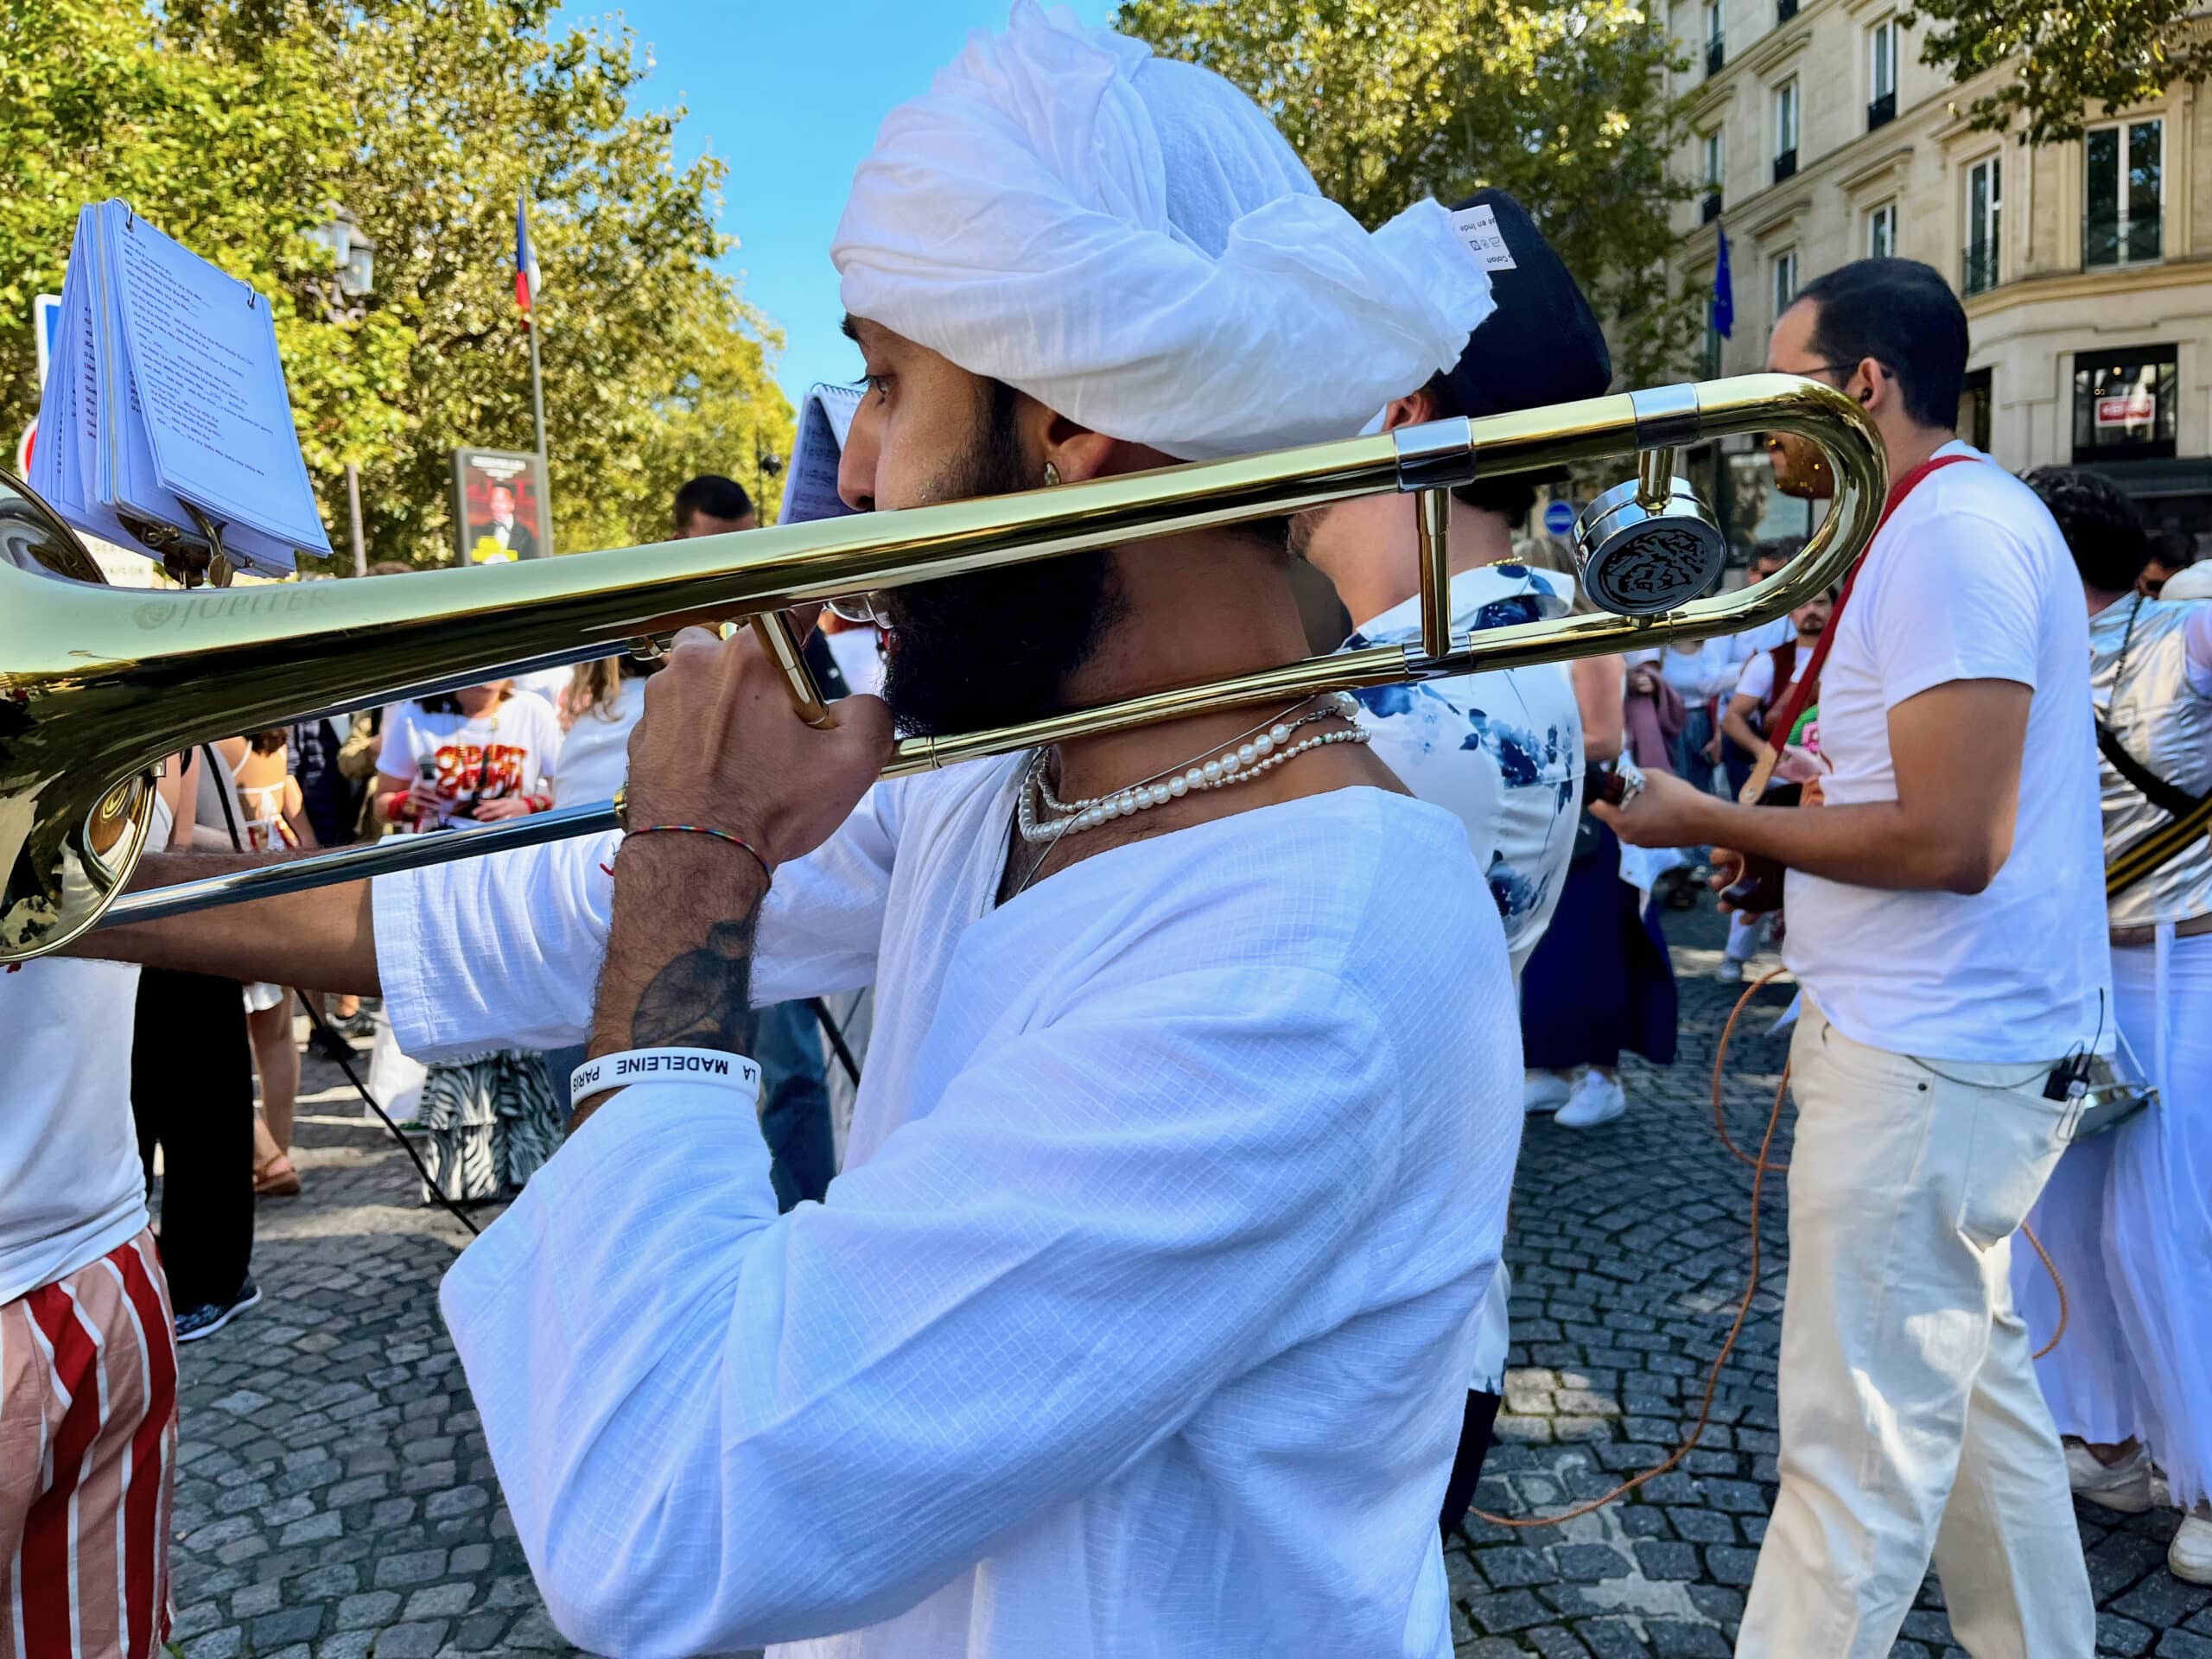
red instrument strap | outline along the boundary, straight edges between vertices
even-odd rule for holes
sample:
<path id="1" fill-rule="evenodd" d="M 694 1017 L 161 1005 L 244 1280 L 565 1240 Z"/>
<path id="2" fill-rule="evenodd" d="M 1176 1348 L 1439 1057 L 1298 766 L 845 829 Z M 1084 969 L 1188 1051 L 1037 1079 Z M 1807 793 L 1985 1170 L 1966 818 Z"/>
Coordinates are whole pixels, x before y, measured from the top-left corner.
<path id="1" fill-rule="evenodd" d="M 1775 709 L 1767 724 L 1769 750 L 1777 754 L 1817 686 L 1819 676 L 1837 634 L 1837 628 L 1872 543 L 1872 539 L 1847 574 L 1832 614 L 1803 671 Z M 1876 537 L 1906 497 L 1929 474 L 1950 464 L 1981 459 L 1979 455 L 1950 455 L 1932 456 L 1914 467 L 1891 488 L 1877 525 Z M 1772 770 L 1771 765 L 1758 769 L 1752 782 L 1763 792 Z"/>

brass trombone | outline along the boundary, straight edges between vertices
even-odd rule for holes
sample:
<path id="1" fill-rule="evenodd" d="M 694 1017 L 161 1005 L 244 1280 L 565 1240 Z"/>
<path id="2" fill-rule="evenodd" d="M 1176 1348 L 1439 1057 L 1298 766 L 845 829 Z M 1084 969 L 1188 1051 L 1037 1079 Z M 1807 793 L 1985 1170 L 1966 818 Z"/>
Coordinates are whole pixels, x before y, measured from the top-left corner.
<path id="1" fill-rule="evenodd" d="M 390 578 L 162 593 L 106 589 L 82 543 L 27 488 L 0 476 L 0 963 L 28 959 L 69 943 L 108 915 L 140 919 L 611 828 L 612 806 L 576 807 L 445 836 L 399 837 L 168 887 L 122 893 L 148 837 L 156 767 L 188 746 L 289 721 L 607 654 L 698 620 L 747 617 L 782 664 L 802 714 L 829 719 L 781 613 L 786 607 L 1301 510 L 1385 490 L 1421 494 L 1423 633 L 1418 645 L 1367 647 L 982 732 L 902 741 L 890 774 L 1223 707 L 1526 664 L 1739 630 L 1782 614 L 1838 579 L 1872 536 L 1886 481 L 1882 450 L 1864 411 L 1831 388 L 1792 376 L 1759 375 L 1644 391 L 1023 493 L 626 550 Z M 1637 451 L 1638 475 L 1586 508 L 1574 532 L 1584 583 L 1605 612 L 1454 636 L 1450 627 L 1443 527 L 1451 486 Z M 1710 514 L 1673 467 L 1679 446 L 1733 433 L 1802 435 L 1824 450 L 1836 480 L 1830 512 L 1796 561 L 1756 589 L 1699 597 L 1718 575 L 1726 546 Z"/>

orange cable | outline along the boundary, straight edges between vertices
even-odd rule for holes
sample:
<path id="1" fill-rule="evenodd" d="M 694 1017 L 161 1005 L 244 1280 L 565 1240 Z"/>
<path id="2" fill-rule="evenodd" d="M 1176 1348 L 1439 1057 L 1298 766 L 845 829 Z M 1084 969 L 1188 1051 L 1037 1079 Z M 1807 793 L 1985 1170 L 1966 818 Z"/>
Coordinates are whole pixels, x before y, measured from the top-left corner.
<path id="1" fill-rule="evenodd" d="M 1722 1084 L 1726 1058 L 1737 1020 L 1755 994 L 1785 971 L 1777 967 L 1745 988 L 1728 1017 L 1718 1043 L 1713 1072 L 1713 1103 L 1714 1125 L 1719 1138 L 1732 1156 L 1747 1166 L 1754 1166 L 1753 1160 L 1737 1147 L 1726 1126 L 1723 1109 Z M 1770 1166 L 1777 1173 L 1788 1170 L 1786 1163 Z"/>
<path id="2" fill-rule="evenodd" d="M 1765 1173 L 1787 1172 L 1788 1165 L 1768 1160 L 1790 1076 L 1786 1064 L 1780 1077 L 1758 1158 L 1748 1157 L 1737 1146 L 1726 1128 L 1721 1087 L 1726 1052 L 1737 1020 L 1754 995 L 1785 970 L 1776 968 L 1745 988 L 1725 1024 L 1717 1047 L 1712 1078 L 1715 1129 L 1729 1154 L 1754 1172 L 1749 1215 L 1750 1277 L 1728 1333 L 1708 1370 L 1698 1416 L 1689 1433 L 1663 1461 L 1624 1482 L 1604 1495 L 1554 1516 L 1515 1519 L 1471 1508 L 1469 1513 L 1491 1524 L 1515 1529 L 1556 1525 L 1598 1510 L 1674 1468 L 1699 1444 L 1709 1421 L 1719 1375 L 1742 1330 L 1759 1285 L 1761 1261 L 1759 1205 Z M 2041 1243 L 2024 1222 L 2020 1229 L 2050 1273 L 2059 1300 L 2059 1322 L 2049 1343 L 2031 1357 L 2038 1361 L 2055 1348 L 2067 1328 L 2068 1307 L 2064 1282 Z"/>
<path id="3" fill-rule="evenodd" d="M 1709 1369 L 1697 1419 L 1690 1433 L 1664 1461 L 1630 1478 L 1603 1496 L 1556 1515 L 1514 1520 L 1475 1509 L 1469 1512 L 1492 1524 L 1516 1529 L 1555 1525 L 1592 1512 L 1673 1469 L 1699 1443 L 1709 1422 L 1720 1373 L 1747 1319 L 1760 1279 L 1759 1203 L 1764 1174 L 1785 1166 L 1769 1163 L 1767 1157 L 1777 1129 L 1788 1083 L 1786 1066 L 1777 1087 L 1757 1163 L 1744 1160 L 1754 1168 L 1750 1217 L 1751 1265 L 1748 1282 L 1727 1335 Z M 1767 981 L 1764 979 L 1748 988 L 1738 1005 L 1738 1012 L 1751 994 Z M 1725 1054 L 1726 1032 L 1721 1046 Z"/>
<path id="4" fill-rule="evenodd" d="M 1721 1085 L 1728 1046 L 1738 1019 L 1753 994 L 1785 970 L 1778 968 L 1767 973 L 1744 991 L 1726 1022 L 1716 1051 L 1713 1077 L 1713 1099 L 1715 1129 L 1730 1154 L 1749 1167 L 1754 1162 L 1735 1145 L 1726 1128 L 1724 1117 Z M 2058 1300 L 2058 1320 L 2050 1339 L 2031 1357 L 2038 1361 L 2054 1350 L 2066 1332 L 2069 1318 L 2069 1306 L 2065 1284 L 2053 1261 L 2031 1229 L 2024 1222 L 2019 1230 L 2037 1253 L 2051 1279 Z M 1777 1172 L 1788 1169 L 1786 1163 L 1768 1166 Z"/>
<path id="5" fill-rule="evenodd" d="M 2031 1356 L 2032 1360 L 2040 1360 L 2054 1350 L 2066 1332 L 2069 1318 L 2069 1305 L 2064 1283 L 2051 1258 L 2033 1231 L 2024 1220 L 2019 1230 L 2034 1249 L 2052 1281 L 2058 1300 L 2058 1317 L 2056 1325 L 2049 1341 Z"/>

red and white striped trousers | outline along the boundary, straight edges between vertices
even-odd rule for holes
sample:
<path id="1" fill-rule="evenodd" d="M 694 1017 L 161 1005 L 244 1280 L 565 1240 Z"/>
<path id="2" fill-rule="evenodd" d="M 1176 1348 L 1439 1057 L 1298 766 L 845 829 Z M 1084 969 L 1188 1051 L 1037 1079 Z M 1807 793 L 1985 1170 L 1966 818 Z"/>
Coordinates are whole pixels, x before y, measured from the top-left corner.
<path id="1" fill-rule="evenodd" d="M 177 1365 L 171 1313 L 151 1231 L 145 1232 L 87 1266 L 0 1306 L 0 1659 L 153 1659 L 169 1629 L 168 1548 L 175 1452 Z"/>

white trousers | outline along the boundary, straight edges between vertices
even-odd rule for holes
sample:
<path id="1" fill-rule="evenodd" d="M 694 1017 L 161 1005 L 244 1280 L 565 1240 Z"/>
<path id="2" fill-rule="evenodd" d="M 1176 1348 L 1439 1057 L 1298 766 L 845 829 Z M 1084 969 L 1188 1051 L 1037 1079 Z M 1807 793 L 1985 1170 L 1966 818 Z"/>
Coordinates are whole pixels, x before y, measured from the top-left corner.
<path id="1" fill-rule="evenodd" d="M 2030 1219 L 2067 1286 L 2067 1325 L 2056 1348 L 2036 1368 L 2059 1429 L 2101 1444 L 2140 1437 L 2167 1476 L 2175 1505 L 2184 1510 L 2212 1497 L 2212 934 L 2176 938 L 2167 924 L 2156 944 L 2112 950 L 2116 1020 L 2134 1058 L 2159 1086 L 2158 1104 L 2067 1152 Z M 2015 1297 L 2038 1349 L 2057 1326 L 2057 1299 L 2049 1274 L 2031 1250 L 2019 1252 L 2012 1268 Z"/>
<path id="2" fill-rule="evenodd" d="M 1732 912 L 1730 917 L 1730 930 L 1724 949 L 1726 958 L 1740 963 L 1749 962 L 1757 952 L 1764 936 L 1767 919 L 1766 916 L 1749 917 L 1741 912 Z"/>
<path id="3" fill-rule="evenodd" d="M 2066 1107 L 2041 1098 L 2051 1058 L 2005 1065 L 1914 1059 L 1857 1044 L 1830 1026 L 1808 994 L 1790 1052 L 1798 1120 L 1789 1176 L 1790 1253 L 1779 1370 L 1781 1486 L 1758 1561 L 1736 1650 L 1738 1659 L 1886 1659 L 1934 1555 L 1956 1639 L 1976 1659 L 2091 1659 L 2095 1617 L 2059 1442 L 2033 1375 L 2024 1328 L 2011 1306 L 2008 1244 L 2063 1149 Z"/>

